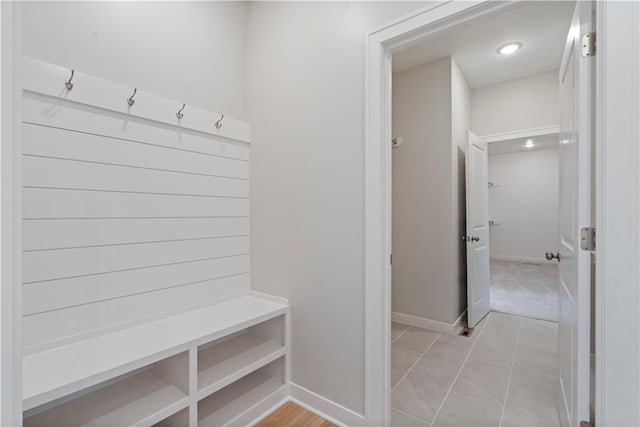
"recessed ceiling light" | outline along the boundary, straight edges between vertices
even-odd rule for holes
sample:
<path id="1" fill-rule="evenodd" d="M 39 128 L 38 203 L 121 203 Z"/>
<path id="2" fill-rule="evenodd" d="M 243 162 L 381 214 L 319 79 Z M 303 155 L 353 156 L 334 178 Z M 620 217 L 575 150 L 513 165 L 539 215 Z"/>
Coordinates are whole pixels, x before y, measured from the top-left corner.
<path id="1" fill-rule="evenodd" d="M 497 49 L 498 53 L 505 56 L 510 55 L 514 53 L 519 50 L 522 46 L 522 43 L 518 42 L 514 42 L 503 45 Z"/>
<path id="2" fill-rule="evenodd" d="M 528 139 L 525 145 L 525 147 L 529 149 L 534 147 L 535 144 L 534 143 L 532 139 Z"/>

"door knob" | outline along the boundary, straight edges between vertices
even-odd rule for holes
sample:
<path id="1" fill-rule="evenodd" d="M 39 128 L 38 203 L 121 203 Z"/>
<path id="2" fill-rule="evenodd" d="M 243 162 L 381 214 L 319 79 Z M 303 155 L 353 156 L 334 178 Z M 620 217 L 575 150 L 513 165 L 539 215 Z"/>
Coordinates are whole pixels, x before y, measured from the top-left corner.
<path id="1" fill-rule="evenodd" d="M 481 239 L 480 238 L 479 236 L 462 236 L 462 240 L 465 241 L 470 242 L 477 242 Z"/>
<path id="2" fill-rule="evenodd" d="M 480 237 L 478 236 L 472 236 L 471 239 L 472 242 L 478 242 L 480 239 Z"/>
<path id="3" fill-rule="evenodd" d="M 560 253 L 558 250 L 556 254 L 555 254 L 552 252 L 546 252 L 545 256 L 547 260 L 551 261 L 552 260 L 555 258 L 559 263 L 560 261 Z"/>

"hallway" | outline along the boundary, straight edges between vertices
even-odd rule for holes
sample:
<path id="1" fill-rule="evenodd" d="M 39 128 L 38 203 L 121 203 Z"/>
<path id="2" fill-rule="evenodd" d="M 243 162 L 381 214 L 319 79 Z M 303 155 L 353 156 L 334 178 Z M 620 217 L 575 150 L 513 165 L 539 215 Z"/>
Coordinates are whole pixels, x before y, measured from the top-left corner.
<path id="1" fill-rule="evenodd" d="M 392 332 L 392 426 L 559 426 L 555 399 L 557 368 L 557 323 L 492 312 L 476 328 L 471 337 L 453 336 L 393 323 Z"/>

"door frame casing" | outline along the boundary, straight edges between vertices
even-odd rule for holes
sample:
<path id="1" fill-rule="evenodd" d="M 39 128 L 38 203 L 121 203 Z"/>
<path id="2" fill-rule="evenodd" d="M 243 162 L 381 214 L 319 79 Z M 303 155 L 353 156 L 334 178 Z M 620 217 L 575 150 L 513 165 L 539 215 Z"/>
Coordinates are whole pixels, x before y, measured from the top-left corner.
<path id="1" fill-rule="evenodd" d="M 604 253 L 596 259 L 596 352 L 598 356 L 596 370 L 596 421 L 598 425 L 640 424 L 640 410 L 636 407 L 640 397 L 640 337 L 637 333 L 621 334 L 621 330 L 640 326 L 640 269 L 637 264 L 640 257 L 640 175 L 637 171 L 640 161 L 638 146 L 640 139 L 640 68 L 638 64 L 640 53 L 640 5 L 636 2 L 598 2 L 596 28 L 598 36 L 596 63 L 596 114 L 594 126 L 597 130 L 595 141 L 596 222 L 599 252 L 615 247 L 614 256 Z M 509 6 L 515 3 L 469 2 L 448 1 L 434 4 L 366 34 L 365 47 L 365 345 L 365 419 L 368 425 L 390 425 L 390 414 L 391 232 L 391 133 L 391 58 L 393 49 L 428 37 L 434 33 Z M 614 310 L 615 305 L 622 305 L 624 309 Z M 624 158 L 623 166 L 615 164 Z"/>
<path id="2" fill-rule="evenodd" d="M 391 55 L 392 49 L 412 42 L 448 27 L 467 21 L 497 8 L 489 3 L 452 2 L 437 2 L 366 34 L 365 49 L 365 249 L 365 421 L 368 425 L 390 425 L 391 297 L 391 143 Z"/>
<path id="3" fill-rule="evenodd" d="M 595 322 L 596 336 L 596 396 L 595 425 L 640 425 L 640 337 L 637 331 L 640 323 L 640 123 L 640 5 L 637 1 L 613 2 L 596 2 L 596 116 L 595 120 L 596 140 L 595 158 L 596 208 L 596 282 L 595 290 L 596 316 Z"/>
<path id="4" fill-rule="evenodd" d="M 468 21 L 509 6 L 515 2 L 492 3 L 488 1 L 468 2 L 447 1 L 434 3 L 366 34 L 365 45 L 365 270 L 365 418 L 367 425 L 390 425 L 390 362 L 391 358 L 390 337 L 391 311 L 391 146 L 391 100 L 392 50 L 425 38 L 445 29 Z"/>
<path id="5" fill-rule="evenodd" d="M 0 172 L 2 176 L 2 183 L 0 189 L 0 335 L 0 426 L 22 426 L 22 232 L 22 142 L 21 138 L 22 118 L 22 85 L 21 81 L 22 47 L 22 5 L 18 2 L 1 0 L 0 5 L 0 90 L 1 94 L 0 117 Z"/>

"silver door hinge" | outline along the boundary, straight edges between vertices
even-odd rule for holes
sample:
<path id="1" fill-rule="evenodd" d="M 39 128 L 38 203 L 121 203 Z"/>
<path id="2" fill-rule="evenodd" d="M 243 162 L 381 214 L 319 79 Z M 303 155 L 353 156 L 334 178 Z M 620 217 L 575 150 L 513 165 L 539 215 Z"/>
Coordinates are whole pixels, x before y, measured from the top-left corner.
<path id="1" fill-rule="evenodd" d="M 595 237 L 596 232 L 594 227 L 585 227 L 580 230 L 580 246 L 582 250 L 589 251 L 595 251 L 595 241 L 596 235 Z"/>
<path id="2" fill-rule="evenodd" d="M 582 46 L 581 50 L 582 54 L 582 57 L 590 57 L 595 56 L 596 50 L 596 33 L 594 32 L 583 35 L 581 42 Z"/>
<path id="3" fill-rule="evenodd" d="M 392 254 L 390 254 L 390 265 L 392 265 Z"/>

